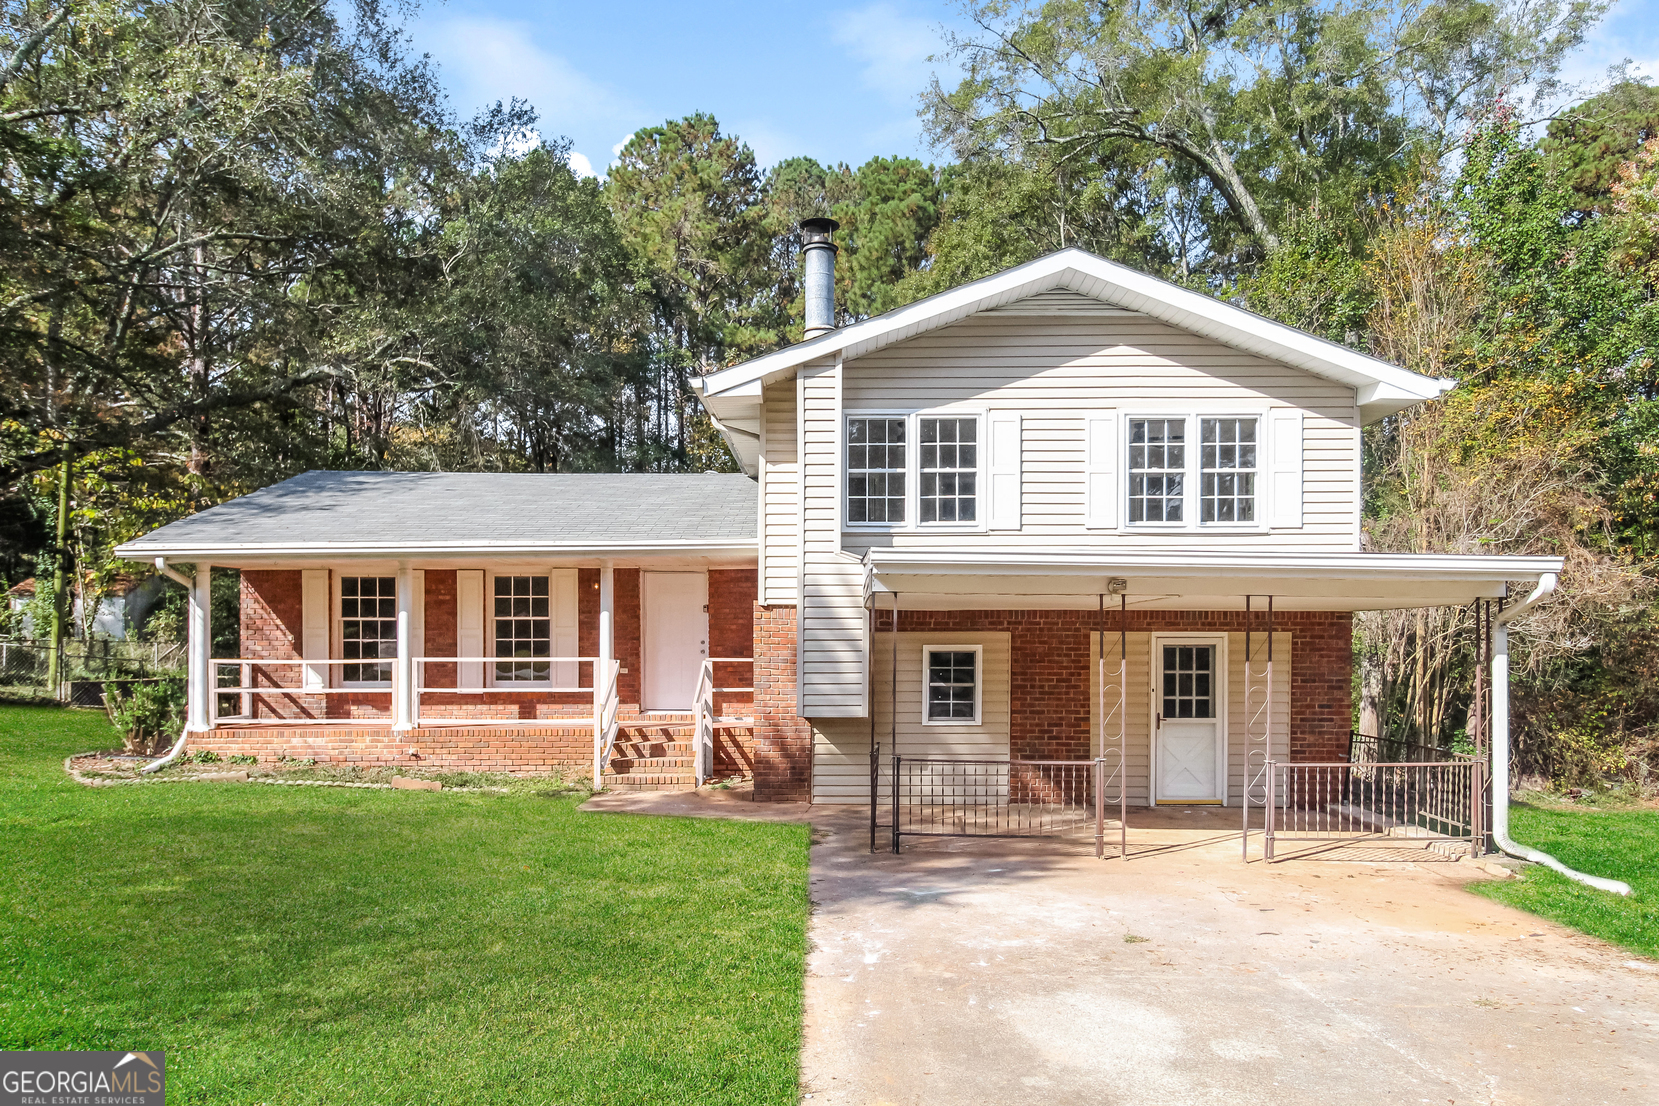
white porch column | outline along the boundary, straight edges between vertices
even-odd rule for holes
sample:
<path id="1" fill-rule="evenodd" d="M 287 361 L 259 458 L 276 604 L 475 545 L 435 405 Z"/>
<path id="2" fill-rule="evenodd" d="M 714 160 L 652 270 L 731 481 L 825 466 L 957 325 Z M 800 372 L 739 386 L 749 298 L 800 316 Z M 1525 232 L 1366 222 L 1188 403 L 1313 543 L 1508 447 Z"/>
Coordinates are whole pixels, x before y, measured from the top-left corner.
<path id="1" fill-rule="evenodd" d="M 216 684 L 211 654 L 211 564 L 201 562 L 196 565 L 193 585 L 189 591 L 187 623 L 187 732 L 205 732 L 212 728 L 212 701 Z"/>
<path id="2" fill-rule="evenodd" d="M 1492 834 L 1500 841 L 1508 840 L 1509 836 L 1510 726 L 1509 682 L 1509 638 L 1506 619 L 1494 619 L 1492 653 L 1491 724 Z"/>
<path id="3" fill-rule="evenodd" d="M 601 563 L 599 584 L 600 594 L 600 603 L 598 645 L 598 656 L 605 661 L 614 659 L 614 569 L 612 561 L 606 560 Z"/>
<path id="4" fill-rule="evenodd" d="M 393 731 L 409 731 L 416 725 L 414 706 L 412 644 L 413 607 L 413 572 L 407 562 L 400 562 L 396 575 L 397 653 L 393 669 L 392 691 Z"/>

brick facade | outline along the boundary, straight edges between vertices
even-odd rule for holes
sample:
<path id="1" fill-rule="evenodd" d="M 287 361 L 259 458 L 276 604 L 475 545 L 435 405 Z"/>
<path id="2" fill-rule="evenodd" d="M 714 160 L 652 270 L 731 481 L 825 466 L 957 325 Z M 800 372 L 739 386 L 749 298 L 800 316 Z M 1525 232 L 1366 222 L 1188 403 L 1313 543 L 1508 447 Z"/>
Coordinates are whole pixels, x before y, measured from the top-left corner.
<path id="1" fill-rule="evenodd" d="M 443 726 L 417 732 L 413 743 L 437 742 L 446 766 L 464 767 L 472 756 L 479 768 L 514 764 L 527 773 L 591 767 L 592 731 L 578 727 L 537 727 L 525 733 Z M 249 727 L 245 724 L 220 728 L 206 747 L 231 754 L 310 756 L 337 762 L 386 764 L 409 763 L 401 749 L 413 741 L 382 729 Z M 427 665 L 420 715 L 432 721 L 481 719 L 524 722 L 555 722 L 561 718 L 592 717 L 591 693 L 555 694 L 500 690 L 461 695 L 434 689 L 455 686 L 456 665 L 442 662 Z M 240 622 L 244 658 L 279 660 L 300 659 L 303 616 L 299 570 L 247 570 L 242 573 Z M 756 571 L 751 569 L 709 571 L 710 655 L 729 657 L 751 657 Z M 384 721 L 390 717 L 390 692 L 375 690 L 325 695 L 261 694 L 250 697 L 253 717 L 262 721 Z M 614 643 L 622 671 L 619 676 L 620 718 L 625 722 L 641 721 L 642 655 L 641 569 L 615 569 Z M 438 657 L 458 655 L 456 571 L 425 570 L 423 654 Z M 578 653 L 584 656 L 598 655 L 599 569 L 578 569 Z M 716 775 L 749 774 L 753 769 L 752 734 L 737 729 L 716 735 Z M 298 687 L 303 677 L 298 665 L 253 666 L 250 679 L 261 686 Z M 750 681 L 750 665 L 728 664 L 716 671 L 716 686 L 741 687 Z M 734 716 L 749 715 L 749 695 L 728 693 L 717 700 L 717 712 Z M 581 686 L 592 687 L 592 664 L 583 663 L 578 674 Z M 652 716 L 657 726 L 674 726 L 677 719 Z"/>
<path id="2" fill-rule="evenodd" d="M 1010 636 L 1011 756 L 1022 759 L 1072 759 L 1089 757 L 1090 636 L 1101 624 L 1097 611 L 903 611 L 900 615 L 900 632 L 1007 632 Z M 1351 720 L 1352 616 L 1344 612 L 1277 612 L 1273 620 L 1274 631 L 1293 635 L 1288 734 L 1293 761 L 1336 760 L 1346 756 Z M 1132 633 L 1242 633 L 1246 629 L 1244 612 L 1176 611 L 1130 611 L 1127 630 Z M 877 613 L 875 632 L 892 631 L 891 611 Z M 1119 631 L 1118 614 L 1108 611 L 1105 621 L 1109 632 Z M 1260 613 L 1253 629 L 1266 629 Z"/>
<path id="3" fill-rule="evenodd" d="M 754 604 L 754 728 L 753 743 L 754 769 L 754 798 L 759 801 L 804 801 L 810 799 L 813 739 L 810 725 L 797 714 L 796 645 L 797 608 Z"/>

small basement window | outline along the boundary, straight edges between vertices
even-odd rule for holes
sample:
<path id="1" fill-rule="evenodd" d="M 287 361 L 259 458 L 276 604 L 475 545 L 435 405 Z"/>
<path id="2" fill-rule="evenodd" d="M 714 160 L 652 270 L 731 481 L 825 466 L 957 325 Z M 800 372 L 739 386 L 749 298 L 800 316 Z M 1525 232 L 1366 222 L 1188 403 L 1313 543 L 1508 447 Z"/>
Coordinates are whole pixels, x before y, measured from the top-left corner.
<path id="1" fill-rule="evenodd" d="M 981 674 L 982 646 L 930 646 L 923 649 L 925 686 L 924 723 L 936 725 L 979 725 L 981 720 Z"/>

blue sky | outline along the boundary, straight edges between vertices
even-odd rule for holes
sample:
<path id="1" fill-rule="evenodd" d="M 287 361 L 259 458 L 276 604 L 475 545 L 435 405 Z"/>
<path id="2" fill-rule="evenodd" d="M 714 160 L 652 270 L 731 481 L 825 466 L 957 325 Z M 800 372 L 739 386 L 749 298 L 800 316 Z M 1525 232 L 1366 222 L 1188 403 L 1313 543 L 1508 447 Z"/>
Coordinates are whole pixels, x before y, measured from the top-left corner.
<path id="1" fill-rule="evenodd" d="M 701 110 L 715 114 L 725 130 L 746 140 L 764 165 L 805 153 L 825 163 L 860 163 L 877 154 L 902 154 L 937 160 L 924 141 L 916 114 L 917 98 L 938 66 L 926 60 L 941 47 L 940 28 L 956 21 L 956 6 L 939 0 L 824 0 L 811 4 L 788 0 L 675 3 L 656 0 L 449 0 L 428 6 L 412 28 L 416 46 L 436 59 L 455 111 L 463 115 L 514 95 L 530 100 L 540 112 L 542 133 L 572 138 L 577 166 L 602 173 L 622 141 L 636 129 Z M 1652 78 L 1659 78 L 1659 0 L 1622 0 L 1569 63 L 1564 76 L 1583 83 L 1601 79 L 1608 66 L 1628 58 Z"/>

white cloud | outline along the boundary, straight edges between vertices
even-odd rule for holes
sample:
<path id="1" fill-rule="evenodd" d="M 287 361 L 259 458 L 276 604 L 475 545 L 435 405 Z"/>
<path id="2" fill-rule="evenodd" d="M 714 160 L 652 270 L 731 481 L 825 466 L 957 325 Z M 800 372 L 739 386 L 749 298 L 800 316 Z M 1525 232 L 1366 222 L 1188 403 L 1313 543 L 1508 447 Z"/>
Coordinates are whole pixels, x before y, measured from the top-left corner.
<path id="1" fill-rule="evenodd" d="M 926 60 L 943 46 L 939 25 L 935 22 L 903 13 L 890 4 L 878 1 L 862 8 L 835 13 L 833 39 L 859 65 L 859 76 L 862 83 L 892 101 L 909 104 L 926 86 L 933 66 Z"/>
<path id="2" fill-rule="evenodd" d="M 568 156 L 568 163 L 573 172 L 579 177 L 593 177 L 597 175 L 594 170 L 589 158 L 579 152 L 572 150 Z"/>
<path id="3" fill-rule="evenodd" d="M 456 110 L 463 116 L 497 101 L 508 102 L 515 96 L 530 102 L 539 113 L 544 131 L 562 134 L 597 120 L 612 121 L 611 126 L 626 125 L 639 115 L 628 99 L 580 71 L 575 65 L 535 44 L 531 24 L 484 17 L 468 16 L 424 21 L 417 31 L 418 42 L 437 60 Z"/>
<path id="4" fill-rule="evenodd" d="M 635 131 L 625 135 L 616 143 L 611 148 L 611 152 L 613 161 L 620 156 L 621 153 L 634 136 Z"/>

